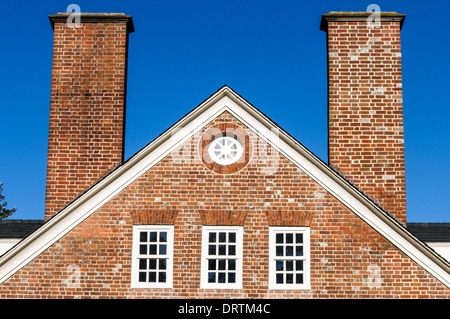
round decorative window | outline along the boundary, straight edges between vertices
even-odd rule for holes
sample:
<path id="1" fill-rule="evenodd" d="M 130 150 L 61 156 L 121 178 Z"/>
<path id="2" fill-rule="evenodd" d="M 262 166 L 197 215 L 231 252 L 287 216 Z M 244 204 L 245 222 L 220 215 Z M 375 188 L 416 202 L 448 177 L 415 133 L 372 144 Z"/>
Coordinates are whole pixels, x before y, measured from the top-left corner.
<path id="1" fill-rule="evenodd" d="M 212 160 L 221 165 L 229 165 L 235 163 L 241 156 L 243 152 L 243 148 L 239 141 L 235 137 L 225 135 L 227 136 L 216 137 L 210 144 L 208 148 L 208 153 Z"/>

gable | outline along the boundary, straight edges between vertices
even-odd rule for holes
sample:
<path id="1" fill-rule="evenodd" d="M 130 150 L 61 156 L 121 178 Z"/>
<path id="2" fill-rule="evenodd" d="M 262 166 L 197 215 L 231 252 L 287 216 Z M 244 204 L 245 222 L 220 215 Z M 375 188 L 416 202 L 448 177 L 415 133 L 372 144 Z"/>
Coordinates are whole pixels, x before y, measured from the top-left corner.
<path id="1" fill-rule="evenodd" d="M 131 236 L 135 225 L 170 226 L 174 227 L 174 281 L 179 288 L 174 288 L 174 292 L 202 294 L 199 288 L 201 268 L 194 256 L 201 256 L 202 226 L 241 226 L 244 231 L 244 248 L 246 259 L 243 272 L 244 280 L 251 269 L 252 280 L 239 293 L 239 297 L 246 297 L 252 290 L 264 291 L 267 270 L 266 261 L 269 251 L 266 241 L 269 227 L 284 226 L 296 227 L 305 226 L 311 229 L 311 250 L 314 260 L 312 267 L 315 275 L 312 281 L 313 287 L 321 287 L 320 292 L 313 292 L 320 298 L 328 295 L 345 296 L 355 283 L 366 285 L 367 292 L 376 293 L 380 292 L 370 286 L 370 272 L 377 267 L 385 267 L 385 273 L 390 273 L 396 265 L 401 261 L 404 271 L 411 271 L 411 278 L 419 274 L 421 280 L 435 284 L 435 279 L 424 271 L 417 271 L 417 265 L 413 262 L 291 162 L 252 132 L 248 133 L 254 146 L 262 149 L 258 156 L 252 156 L 245 168 L 233 174 L 219 175 L 210 168 L 204 165 L 193 149 L 199 144 L 205 133 L 214 127 L 243 125 L 225 111 L 167 156 L 162 159 L 119 193 L 48 248 L 13 276 L 14 280 L 28 282 L 30 278 L 45 278 L 49 286 L 63 290 L 67 296 L 76 292 L 75 287 L 83 287 L 83 292 L 89 292 L 89 288 L 82 279 L 72 279 L 89 273 L 87 280 L 96 282 L 99 290 L 106 289 L 113 281 L 117 291 L 111 293 L 119 294 L 131 282 L 129 264 L 132 249 Z M 127 290 L 128 297 L 162 297 L 162 293 L 155 289 Z M 346 275 L 346 267 L 339 266 L 335 259 L 340 259 L 342 264 L 352 265 L 352 276 Z M 297 296 L 312 296 L 311 292 L 297 292 Z M 30 283 L 27 290 L 39 289 Z M 340 292 L 333 292 L 338 286 L 342 287 Z M 2 285 L 7 286 L 11 281 L 7 281 Z"/>
<path id="2" fill-rule="evenodd" d="M 161 165 L 175 164 L 177 159 L 186 162 L 182 149 L 199 137 L 204 129 L 222 117 L 244 126 L 257 139 L 256 143 L 266 142 L 270 147 L 269 154 L 280 154 L 279 160 L 283 167 L 296 172 L 299 179 L 296 184 L 304 183 L 304 201 L 292 199 L 281 193 L 273 192 L 272 196 L 285 196 L 285 201 L 277 201 L 278 206 L 264 206 L 264 202 L 258 202 L 255 194 L 254 207 L 261 206 L 264 211 L 266 223 L 287 223 L 295 218 L 297 223 L 311 223 L 314 215 L 306 213 L 312 209 L 302 209 L 302 214 L 289 214 L 295 208 L 320 204 L 324 198 L 334 204 L 327 208 L 330 214 L 344 213 L 348 218 L 362 227 L 361 232 L 367 233 L 370 228 L 373 236 L 381 236 L 392 246 L 388 249 L 391 253 L 394 246 L 434 276 L 448 287 L 450 286 L 448 263 L 409 233 L 406 229 L 335 173 L 327 166 L 304 147 L 283 131 L 259 111 L 227 87 L 223 87 L 168 130 L 76 200 L 0 259 L 0 282 L 3 282 L 20 269 L 89 218 L 101 218 L 96 212 L 123 214 L 123 209 L 116 212 L 118 201 L 126 201 L 134 204 L 128 207 L 132 212 L 129 218 L 144 219 L 157 217 L 145 215 L 151 209 L 175 211 L 172 206 L 165 204 L 163 188 L 157 197 L 154 193 L 150 198 L 138 196 L 138 200 L 120 199 L 124 191 L 139 187 L 155 189 L 157 179 L 164 187 L 164 175 L 168 172 L 167 168 L 162 169 Z M 239 202 L 239 197 L 234 197 L 239 204 L 223 202 L 208 204 L 207 199 L 202 202 L 203 210 L 197 208 L 197 215 L 189 218 L 200 219 L 203 223 L 215 217 L 208 211 L 223 210 L 225 206 L 230 211 L 251 211 L 248 200 Z M 267 184 L 259 187 L 270 187 L 267 177 L 275 167 L 268 165 L 261 172 L 261 164 L 250 163 Z M 209 169 L 192 156 L 190 164 L 210 174 Z M 239 215 L 225 222 L 241 223 L 250 216 Z M 219 188 L 232 187 L 233 180 L 231 176 L 229 181 L 221 181 Z M 161 218 L 181 218 L 177 214 L 169 216 L 161 212 Z M 115 224 L 127 224 L 127 220 L 116 220 Z M 142 178 L 147 179 L 144 184 L 138 185 Z M 189 194 L 185 194 L 186 203 L 190 201 Z M 181 180 L 177 183 L 191 183 Z M 95 233 L 101 233 L 102 226 Z"/>
<path id="3" fill-rule="evenodd" d="M 262 211 L 261 223 L 280 226 L 310 226 L 315 211 L 327 209 L 325 203 L 330 202 L 331 198 L 323 188 L 267 143 L 245 127 L 225 110 L 224 112 L 150 169 L 114 198 L 114 207 L 122 207 L 122 210 L 130 213 L 133 224 L 174 224 L 184 210 L 192 212 L 201 220 L 201 225 L 244 225 L 251 211 Z M 204 151 L 201 147 L 206 133 L 218 128 L 230 132 L 229 128 L 242 128 L 247 131 L 251 152 L 247 154 L 242 166 L 238 166 L 227 174 L 217 173 L 216 168 L 205 163 L 198 154 Z"/>

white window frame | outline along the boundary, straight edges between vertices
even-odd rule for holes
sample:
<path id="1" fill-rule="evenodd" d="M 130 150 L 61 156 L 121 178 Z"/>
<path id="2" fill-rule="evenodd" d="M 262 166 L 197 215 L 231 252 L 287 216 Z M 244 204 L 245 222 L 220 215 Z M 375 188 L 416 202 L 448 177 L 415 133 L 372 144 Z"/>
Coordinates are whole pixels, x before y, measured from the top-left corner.
<path id="1" fill-rule="evenodd" d="M 242 274 L 243 256 L 242 252 L 243 244 L 243 226 L 202 226 L 202 249 L 201 272 L 201 289 L 242 289 Z M 208 275 L 209 271 L 208 266 L 208 261 L 212 259 L 218 260 L 223 259 L 229 260 L 230 259 L 235 259 L 235 283 L 222 283 L 216 282 L 214 283 L 208 282 Z M 235 249 L 235 254 L 233 257 L 229 255 L 215 255 L 213 256 L 209 255 L 209 234 L 212 232 L 223 232 L 227 233 L 232 232 L 236 233 Z M 225 269 L 224 273 L 228 273 Z M 215 242 L 218 242 L 218 237 Z M 217 269 L 216 272 L 220 272 Z M 229 238 L 227 234 L 227 239 Z"/>
<path id="2" fill-rule="evenodd" d="M 269 227 L 269 289 L 296 290 L 310 290 L 310 227 L 277 227 Z M 295 244 L 293 244 L 294 248 L 293 256 L 276 256 L 276 233 L 299 233 L 303 234 L 303 256 L 296 256 L 295 249 Z M 303 284 L 291 283 L 292 284 L 284 283 L 277 283 L 276 277 L 277 273 L 280 274 L 292 273 L 295 281 L 295 260 L 303 260 Z M 277 271 L 276 266 L 276 260 L 294 260 L 293 271 Z M 279 244 L 279 246 L 288 246 L 284 244 Z M 295 235 L 294 237 L 294 243 L 295 241 Z M 285 267 L 284 263 L 283 267 Z"/>
<path id="3" fill-rule="evenodd" d="M 171 288 L 173 280 L 173 241 L 174 225 L 133 225 L 132 272 L 132 277 L 131 288 Z M 166 259 L 166 282 L 139 282 L 139 259 Z M 151 232 L 158 232 L 162 231 L 167 232 L 166 249 L 166 254 L 148 254 L 142 255 L 139 250 L 140 242 L 140 234 L 142 231 Z M 159 250 L 159 242 L 157 242 L 157 247 Z"/>
<path id="4" fill-rule="evenodd" d="M 216 136 L 211 142 L 208 146 L 208 151 L 209 155 L 213 161 L 221 165 L 229 165 L 237 162 L 242 155 L 244 149 L 241 143 L 238 138 L 232 135 L 227 134 L 223 136 Z M 235 147 L 233 150 L 228 147 L 230 146 L 229 142 L 231 143 L 231 147 Z M 225 145 L 222 145 L 221 141 L 224 141 Z M 215 153 L 219 153 L 219 155 L 224 157 L 220 157 Z"/>

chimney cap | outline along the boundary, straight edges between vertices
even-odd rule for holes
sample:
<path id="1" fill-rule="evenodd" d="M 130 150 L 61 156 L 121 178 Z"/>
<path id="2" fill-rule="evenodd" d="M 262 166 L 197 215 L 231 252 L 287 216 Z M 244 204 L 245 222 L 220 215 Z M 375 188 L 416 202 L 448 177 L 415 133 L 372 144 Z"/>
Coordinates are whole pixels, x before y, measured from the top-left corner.
<path id="1" fill-rule="evenodd" d="M 327 31 L 328 23 L 330 21 L 344 21 L 348 22 L 357 21 L 367 21 L 368 17 L 375 13 L 373 12 L 330 12 L 327 14 L 323 14 L 320 25 L 320 30 Z M 401 29 L 406 16 L 405 14 L 400 14 L 396 12 L 378 12 L 379 14 L 380 21 L 387 21 L 389 22 L 396 21 L 400 22 L 400 27 Z"/>
<path id="2" fill-rule="evenodd" d="M 69 17 L 74 14 L 80 14 L 80 23 L 108 23 L 127 22 L 127 28 L 129 33 L 134 32 L 134 27 L 132 17 L 123 13 L 92 13 L 82 12 L 78 13 L 68 12 L 60 12 L 56 14 L 48 16 L 53 30 L 54 28 L 54 23 L 66 23 Z"/>

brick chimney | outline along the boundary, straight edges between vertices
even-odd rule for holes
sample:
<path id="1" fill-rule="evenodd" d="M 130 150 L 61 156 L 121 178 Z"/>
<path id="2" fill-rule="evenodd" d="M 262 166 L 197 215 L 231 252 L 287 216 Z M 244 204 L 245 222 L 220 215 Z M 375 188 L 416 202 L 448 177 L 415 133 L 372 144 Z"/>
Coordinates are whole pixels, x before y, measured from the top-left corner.
<path id="1" fill-rule="evenodd" d="M 331 12 L 322 16 L 321 29 L 327 33 L 328 73 L 328 121 L 329 143 L 328 150 L 329 164 L 364 193 L 375 201 L 400 222 L 406 225 L 406 200 L 402 89 L 401 47 L 400 32 L 405 16 L 394 12 Z"/>
<path id="2" fill-rule="evenodd" d="M 54 33 L 48 149 L 45 219 L 50 218 L 116 167 L 124 161 L 124 144 L 126 97 L 128 34 L 134 31 L 131 17 L 121 13 L 81 13 L 78 27 L 74 24 L 77 20 L 70 19 L 71 13 L 59 13 L 49 17 Z"/>

